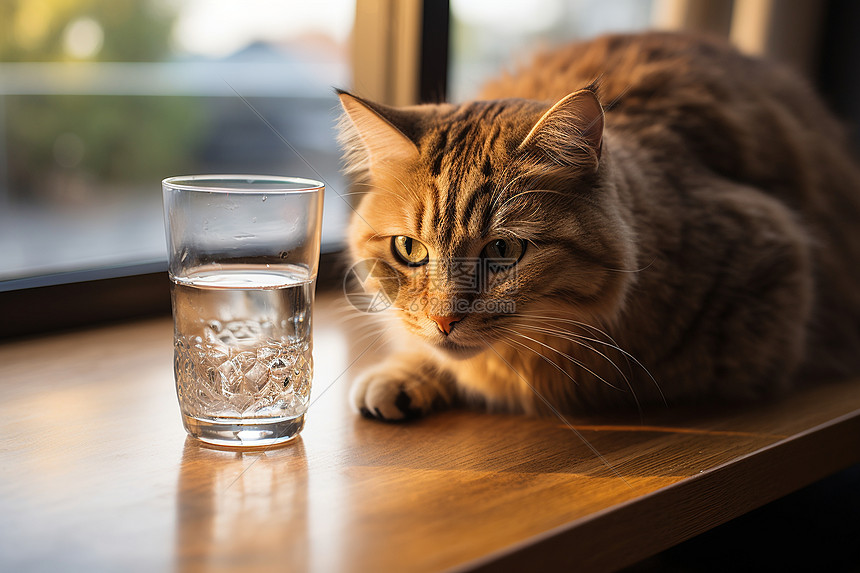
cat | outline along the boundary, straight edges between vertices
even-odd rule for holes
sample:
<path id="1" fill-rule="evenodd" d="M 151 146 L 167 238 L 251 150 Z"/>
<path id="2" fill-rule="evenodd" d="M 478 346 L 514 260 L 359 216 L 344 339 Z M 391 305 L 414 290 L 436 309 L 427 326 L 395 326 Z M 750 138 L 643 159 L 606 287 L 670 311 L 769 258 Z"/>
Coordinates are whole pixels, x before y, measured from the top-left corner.
<path id="1" fill-rule="evenodd" d="M 622 411 L 632 408 L 756 400 L 783 392 L 799 380 L 845 376 L 860 370 L 860 175 L 841 127 L 804 81 L 785 67 L 742 55 L 721 40 L 654 32 L 605 36 L 538 55 L 529 67 L 489 82 L 477 101 L 393 108 L 339 90 L 343 111 L 340 134 L 347 170 L 357 178 L 361 197 L 348 234 L 352 261 L 378 261 L 383 272 L 369 283 L 393 296 L 382 326 L 399 348 L 354 380 L 350 401 L 364 416 L 392 421 L 414 418 L 461 400 L 490 410 L 532 414 Z"/>

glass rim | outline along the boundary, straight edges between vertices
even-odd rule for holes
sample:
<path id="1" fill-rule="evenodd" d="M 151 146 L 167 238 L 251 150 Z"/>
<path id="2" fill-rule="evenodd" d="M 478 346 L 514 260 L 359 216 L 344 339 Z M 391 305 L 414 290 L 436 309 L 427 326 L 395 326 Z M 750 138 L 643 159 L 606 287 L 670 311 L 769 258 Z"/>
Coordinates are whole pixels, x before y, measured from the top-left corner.
<path id="1" fill-rule="evenodd" d="M 192 191 L 220 193 L 270 194 L 277 193 L 310 193 L 322 191 L 326 185 L 322 182 L 309 178 L 254 174 L 199 174 L 197 175 L 171 176 L 162 180 L 163 187 L 183 191 Z M 240 184 L 234 187 L 217 186 L 219 182 Z M 273 187 L 263 189 L 256 186 L 262 183 L 272 185 Z M 277 186 L 284 185 L 283 189 Z M 244 182 L 245 186 L 240 185 Z"/>

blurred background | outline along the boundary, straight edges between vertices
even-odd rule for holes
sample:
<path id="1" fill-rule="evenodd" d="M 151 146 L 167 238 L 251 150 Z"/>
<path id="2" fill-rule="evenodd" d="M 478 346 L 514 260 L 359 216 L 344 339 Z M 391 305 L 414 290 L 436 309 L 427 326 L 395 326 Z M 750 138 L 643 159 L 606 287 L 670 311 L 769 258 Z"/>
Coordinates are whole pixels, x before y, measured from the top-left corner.
<path id="1" fill-rule="evenodd" d="M 332 86 L 349 86 L 348 46 L 355 4 L 350 0 L 308 2 L 204 0 L 3 0 L 0 10 L 0 240 L 0 279 L 104 266 L 151 262 L 166 259 L 159 180 L 170 175 L 205 172 L 287 174 L 324 178 L 329 185 L 326 241 L 330 244 L 340 242 L 345 212 L 334 194 L 343 190 L 333 132 L 334 104 Z M 296 154 L 280 139 L 279 133 L 294 146 Z"/>
<path id="2" fill-rule="evenodd" d="M 849 66 L 857 54 L 854 26 L 858 21 L 856 3 L 846 0 L 315 0 L 4 0 L 0 4 L 0 291 L 163 270 L 165 257 L 160 180 L 170 175 L 200 173 L 261 173 L 320 178 L 327 183 L 323 239 L 327 253 L 340 250 L 350 209 L 334 131 L 339 106 L 331 88 L 340 86 L 389 104 L 471 99 L 484 80 L 504 69 L 523 64 L 534 50 L 604 32 L 653 28 L 697 30 L 728 37 L 744 50 L 784 60 L 814 80 L 844 116 L 856 119 L 857 81 Z"/>

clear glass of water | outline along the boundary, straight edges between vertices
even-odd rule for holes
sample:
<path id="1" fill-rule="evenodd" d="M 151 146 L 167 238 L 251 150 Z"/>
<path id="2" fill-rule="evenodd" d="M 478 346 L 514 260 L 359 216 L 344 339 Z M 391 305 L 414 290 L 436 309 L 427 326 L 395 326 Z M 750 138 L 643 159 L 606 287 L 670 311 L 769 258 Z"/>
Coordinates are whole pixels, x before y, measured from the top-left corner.
<path id="1" fill-rule="evenodd" d="M 174 370 L 177 394 L 185 428 L 193 436 L 207 443 L 232 446 L 261 446 L 284 442 L 300 434 L 309 402 L 312 377 L 312 309 L 319 258 L 324 184 L 313 180 L 260 175 L 200 175 L 168 178 L 162 181 L 174 326 Z"/>

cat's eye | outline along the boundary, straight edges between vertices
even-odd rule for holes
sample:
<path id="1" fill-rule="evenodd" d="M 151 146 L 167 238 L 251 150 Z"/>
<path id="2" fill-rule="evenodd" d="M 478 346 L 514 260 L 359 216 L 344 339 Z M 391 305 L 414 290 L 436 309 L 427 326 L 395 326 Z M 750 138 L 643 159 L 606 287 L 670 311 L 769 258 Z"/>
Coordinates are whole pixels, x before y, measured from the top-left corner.
<path id="1" fill-rule="evenodd" d="M 414 267 L 425 265 L 429 260 L 429 254 L 425 245 L 419 241 L 407 236 L 395 236 L 392 240 L 392 250 L 396 258 L 406 265 Z"/>
<path id="2" fill-rule="evenodd" d="M 525 253 L 525 242 L 517 238 L 500 238 L 491 241 L 482 249 L 481 256 L 485 258 L 496 261 L 502 266 L 511 266 L 519 261 Z"/>

